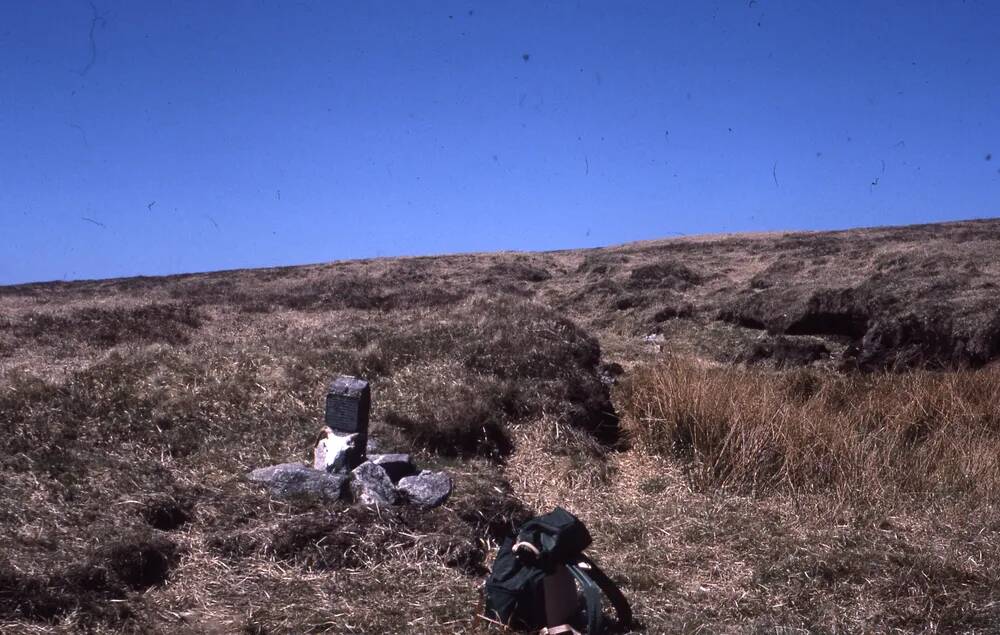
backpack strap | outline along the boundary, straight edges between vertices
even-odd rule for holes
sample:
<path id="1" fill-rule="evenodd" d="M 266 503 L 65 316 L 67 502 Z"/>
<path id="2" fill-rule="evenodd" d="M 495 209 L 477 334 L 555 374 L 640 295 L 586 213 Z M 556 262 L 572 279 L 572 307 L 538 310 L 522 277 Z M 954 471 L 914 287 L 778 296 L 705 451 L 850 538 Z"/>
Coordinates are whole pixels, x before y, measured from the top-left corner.
<path id="1" fill-rule="evenodd" d="M 588 635 L 596 635 L 600 634 L 603 623 L 603 618 L 601 604 L 601 591 L 592 579 L 576 564 L 568 564 L 567 567 L 573 576 L 580 584 L 584 595 L 587 620 L 587 631 Z"/>
<path id="2" fill-rule="evenodd" d="M 581 554 L 578 559 L 578 563 L 572 563 L 567 566 L 571 573 L 581 585 L 585 599 L 588 625 L 587 631 L 588 635 L 598 635 L 602 626 L 601 593 L 607 596 L 613 607 L 620 623 L 625 629 L 632 629 L 632 612 L 627 600 L 617 586 L 593 561 Z"/>

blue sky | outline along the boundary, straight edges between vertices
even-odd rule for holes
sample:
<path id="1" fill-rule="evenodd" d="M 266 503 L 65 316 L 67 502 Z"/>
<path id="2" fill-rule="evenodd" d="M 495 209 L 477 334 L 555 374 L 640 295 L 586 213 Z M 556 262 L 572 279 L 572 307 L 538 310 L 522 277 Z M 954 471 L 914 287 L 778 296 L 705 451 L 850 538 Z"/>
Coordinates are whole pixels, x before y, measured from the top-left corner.
<path id="1" fill-rule="evenodd" d="M 574 248 L 691 233 L 834 228 L 996 216 L 1000 205 L 1000 2 L 781 2 L 770 0 L 719 2 L 226 2 L 0 1 L 0 284 L 280 265 L 362 257 L 475 251 Z"/>

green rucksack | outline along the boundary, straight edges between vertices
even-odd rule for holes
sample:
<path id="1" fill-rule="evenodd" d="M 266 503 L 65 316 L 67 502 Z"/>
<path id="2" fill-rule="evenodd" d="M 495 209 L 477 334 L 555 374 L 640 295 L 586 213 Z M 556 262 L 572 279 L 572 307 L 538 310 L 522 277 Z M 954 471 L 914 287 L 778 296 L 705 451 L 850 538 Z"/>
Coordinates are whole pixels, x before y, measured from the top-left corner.
<path id="1" fill-rule="evenodd" d="M 548 627 L 550 633 L 572 632 L 571 627 L 553 613 L 569 615 L 577 623 L 586 622 L 586 635 L 596 635 L 602 632 L 601 592 L 611 601 L 622 627 L 629 629 L 632 621 L 631 610 L 620 590 L 583 552 L 591 543 L 591 536 L 581 521 L 564 509 L 557 507 L 551 513 L 532 519 L 520 527 L 516 537 L 507 539 L 500 548 L 485 587 L 487 618 L 518 629 L 542 629 Z M 559 581 L 568 578 L 563 572 L 563 567 L 573 577 L 583 595 L 582 603 L 573 584 Z M 574 605 L 553 608 L 555 594 L 567 598 Z M 573 588 L 568 592 L 563 589 L 567 584 Z M 546 604 L 546 588 L 551 594 Z M 582 607 L 585 617 L 579 615 Z"/>

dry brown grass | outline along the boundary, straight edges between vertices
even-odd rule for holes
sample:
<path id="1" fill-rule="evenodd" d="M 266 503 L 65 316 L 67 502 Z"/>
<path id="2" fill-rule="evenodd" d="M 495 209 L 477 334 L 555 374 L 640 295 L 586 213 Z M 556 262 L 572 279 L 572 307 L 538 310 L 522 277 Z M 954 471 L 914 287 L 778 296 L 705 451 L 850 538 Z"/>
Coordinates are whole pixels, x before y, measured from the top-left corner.
<path id="1" fill-rule="evenodd" d="M 960 499 L 997 501 L 1000 484 L 1000 368 L 948 373 L 917 371 L 895 375 L 844 376 L 821 371 L 802 370 L 784 374 L 758 370 L 712 366 L 670 356 L 661 362 L 635 371 L 621 391 L 620 402 L 636 445 L 649 452 L 687 459 L 696 478 L 702 484 L 736 486 L 758 493 L 778 488 L 790 492 L 827 492 L 837 496 L 878 500 L 931 493 Z"/>
<path id="2" fill-rule="evenodd" d="M 516 454 L 508 472 L 519 496 L 540 510 L 560 504 L 581 517 L 596 538 L 591 553 L 625 590 L 646 633 L 769 633 L 995 633 L 1000 614 L 1000 529 L 996 506 L 932 497 L 880 509 L 861 501 L 838 501 L 824 494 L 746 496 L 716 488 L 694 488 L 685 467 L 674 460 L 635 450 L 611 456 L 604 476 L 545 453 L 544 439 L 530 439 L 541 430 L 524 430 L 524 452 Z"/>
<path id="3" fill-rule="evenodd" d="M 171 286 L 115 296 L 112 306 L 91 305 L 84 299 L 52 304 L 14 296 L 5 326 L 18 348 L 0 369 L 0 531 L 0 631 L 191 632 L 434 632 L 473 625 L 486 556 L 504 534 L 529 516 L 501 473 L 514 428 L 537 426 L 544 415 L 578 434 L 563 437 L 562 452 L 596 448 L 618 428 L 606 390 L 597 374 L 601 351 L 594 339 L 553 311 L 519 297 L 471 297 L 452 301 L 444 313 L 428 309 L 419 285 L 373 289 L 371 294 L 415 306 L 387 311 L 355 298 L 357 307 L 288 309 L 271 300 L 265 310 L 246 311 L 243 302 L 252 285 L 223 285 L 239 302 L 197 305 L 183 325 L 184 338 L 155 338 L 188 314 L 157 296 L 174 294 Z M 410 450 L 422 466 L 449 470 L 457 491 L 446 507 L 422 514 L 405 509 L 294 506 L 274 501 L 241 480 L 248 469 L 307 457 L 321 415 L 324 386 L 333 374 L 360 373 L 372 380 L 374 392 L 373 433 L 385 450 Z M 115 338 L 89 337 L 91 332 L 115 333 Z"/>
<path id="4" fill-rule="evenodd" d="M 594 556 L 623 587 L 647 633 L 995 632 L 1000 619 L 1000 524 L 997 517 L 996 368 L 973 373 L 846 376 L 823 373 L 856 344 L 837 335 L 789 334 L 781 338 L 716 319 L 734 299 L 757 292 L 806 296 L 831 286 L 856 286 L 885 304 L 955 307 L 953 329 L 985 357 L 1000 349 L 990 311 L 995 311 L 997 222 L 893 230 L 684 240 L 579 252 L 474 255 L 348 262 L 295 268 L 0 288 L 0 633 L 480 633 L 493 632 L 476 618 L 484 572 L 501 537 L 529 515 L 559 504 L 578 514 L 595 534 Z M 328 379 L 338 373 L 362 374 L 374 383 L 373 434 L 387 451 L 410 450 L 422 466 L 451 472 L 457 487 L 446 505 L 427 514 L 274 501 L 241 479 L 254 466 L 308 458 Z M 790 366 L 812 360 L 826 346 L 811 370 L 779 373 L 707 366 L 682 360 L 646 367 L 660 348 L 705 359 Z M 607 361 L 620 362 L 627 383 L 611 403 L 598 373 Z M 880 337 L 922 350 L 910 331 L 889 326 Z M 632 432 L 632 448 L 617 447 L 614 409 Z M 652 345 L 641 338 L 654 330 L 664 338 Z"/>

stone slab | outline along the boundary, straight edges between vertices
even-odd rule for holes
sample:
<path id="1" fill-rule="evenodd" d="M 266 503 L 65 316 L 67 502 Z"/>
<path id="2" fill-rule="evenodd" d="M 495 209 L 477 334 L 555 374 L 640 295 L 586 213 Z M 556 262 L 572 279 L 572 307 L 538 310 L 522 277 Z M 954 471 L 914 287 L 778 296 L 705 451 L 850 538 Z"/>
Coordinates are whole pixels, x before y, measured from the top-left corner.
<path id="1" fill-rule="evenodd" d="M 247 477 L 250 481 L 267 486 L 272 496 L 276 498 L 289 499 L 300 498 L 330 502 L 340 500 L 343 496 L 348 477 L 346 474 L 331 474 L 325 471 L 312 468 L 300 463 L 286 463 L 253 470 Z"/>

